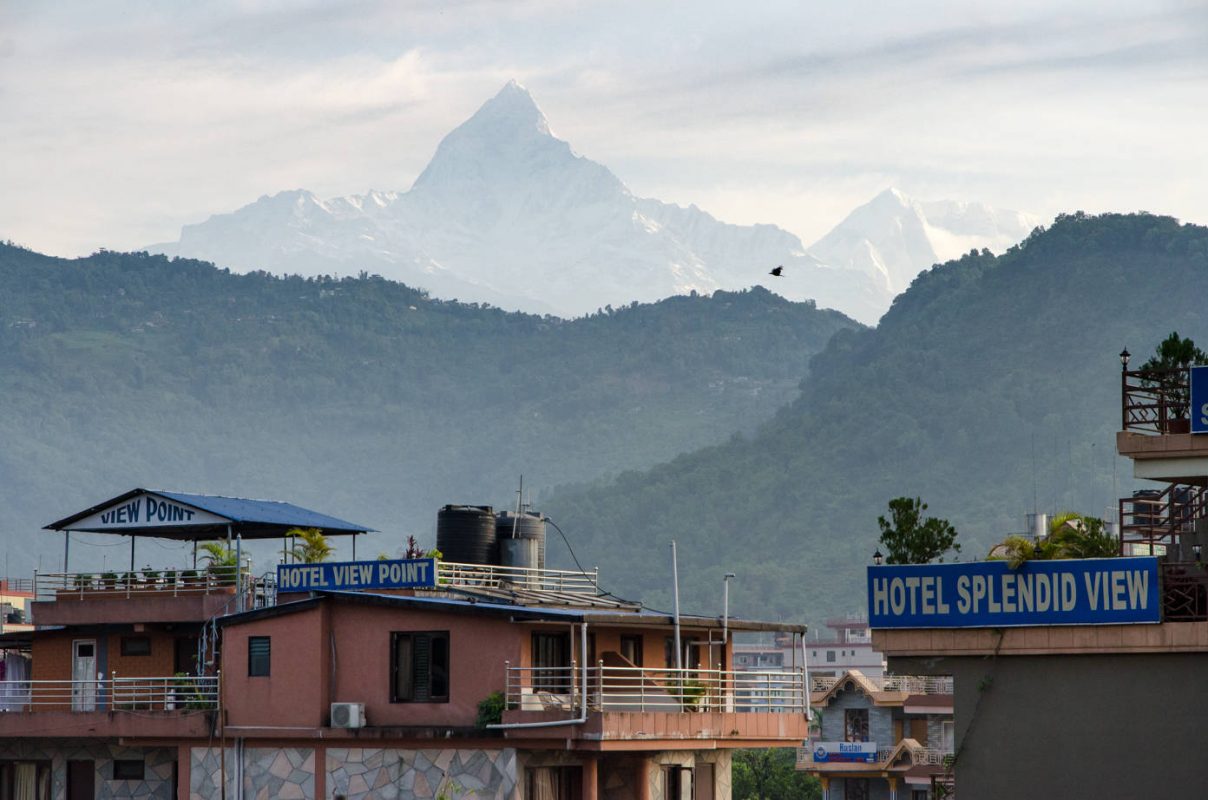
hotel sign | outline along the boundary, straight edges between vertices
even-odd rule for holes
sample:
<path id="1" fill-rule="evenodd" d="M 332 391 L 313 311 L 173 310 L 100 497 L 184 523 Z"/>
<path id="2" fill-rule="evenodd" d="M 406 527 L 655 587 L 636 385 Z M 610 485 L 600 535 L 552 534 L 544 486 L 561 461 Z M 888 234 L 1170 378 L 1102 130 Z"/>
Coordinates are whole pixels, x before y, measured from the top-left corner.
<path id="1" fill-rule="evenodd" d="M 875 763 L 877 759 L 877 746 L 875 742 L 815 742 L 812 746 L 813 759 L 815 763 Z"/>
<path id="2" fill-rule="evenodd" d="M 1150 557 L 1028 561 L 1013 571 L 1005 561 L 868 567 L 867 581 L 870 628 L 940 628 L 1159 623 L 1160 611 L 1157 559 Z"/>
<path id="3" fill-rule="evenodd" d="M 283 564 L 277 566 L 277 590 L 283 592 L 301 592 L 313 590 L 353 590 L 419 588 L 430 588 L 436 585 L 436 559 L 406 559 L 310 564 Z"/>
<path id="4" fill-rule="evenodd" d="M 1208 433 L 1208 364 L 1190 367 L 1190 416 L 1191 420 L 1190 431 L 1194 433 Z"/>
<path id="5" fill-rule="evenodd" d="M 69 529 L 99 532 L 164 527 L 203 526 L 226 525 L 230 520 L 159 495 L 144 493 L 111 505 L 71 524 Z"/>

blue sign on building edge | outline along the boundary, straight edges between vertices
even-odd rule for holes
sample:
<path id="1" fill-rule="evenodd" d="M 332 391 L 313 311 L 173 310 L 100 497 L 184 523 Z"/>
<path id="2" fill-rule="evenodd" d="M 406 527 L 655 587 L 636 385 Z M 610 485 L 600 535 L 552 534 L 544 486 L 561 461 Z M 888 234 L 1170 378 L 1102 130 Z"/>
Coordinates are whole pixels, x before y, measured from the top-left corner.
<path id="1" fill-rule="evenodd" d="M 1190 367 L 1190 433 L 1208 433 L 1208 365 L 1199 365 Z"/>
<path id="2" fill-rule="evenodd" d="M 322 589 L 332 590 L 422 588 L 430 588 L 436 586 L 436 560 L 429 558 L 305 564 L 282 564 L 277 566 L 277 590 L 283 592 L 299 592 Z"/>
<path id="3" fill-rule="evenodd" d="M 940 628 L 1159 623 L 1161 619 L 1157 559 L 1152 557 L 1028 561 L 1014 570 L 1004 561 L 916 565 L 869 566 L 867 575 L 869 619 L 871 628 Z"/>

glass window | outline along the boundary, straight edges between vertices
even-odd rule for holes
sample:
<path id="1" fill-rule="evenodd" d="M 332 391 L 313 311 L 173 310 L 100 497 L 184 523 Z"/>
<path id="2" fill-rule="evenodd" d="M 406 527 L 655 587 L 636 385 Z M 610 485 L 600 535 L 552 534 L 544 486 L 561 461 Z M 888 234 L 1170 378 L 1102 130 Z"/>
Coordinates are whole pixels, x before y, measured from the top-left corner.
<path id="1" fill-rule="evenodd" d="M 265 677 L 270 675 L 271 663 L 271 637 L 265 636 L 253 636 L 248 638 L 248 677 Z"/>
<path id="2" fill-rule="evenodd" d="M 11 798 L 22 800 L 51 800 L 51 761 L 5 761 L 0 763 L 0 796 L 7 800 Z"/>
<path id="3" fill-rule="evenodd" d="M 149 656 L 151 653 L 151 642 L 149 637 L 141 636 L 122 636 L 120 643 L 120 651 L 122 656 Z"/>
<path id="4" fill-rule="evenodd" d="M 826 654 L 826 661 L 830 663 L 834 663 L 836 659 L 835 655 L 835 651 L 829 649 Z"/>
<path id="5" fill-rule="evenodd" d="M 844 800 L 870 800 L 870 781 L 866 778 L 846 778 L 844 781 Z"/>
<path id="6" fill-rule="evenodd" d="M 112 762 L 113 768 L 113 780 L 143 780 L 145 772 L 145 762 L 142 760 L 128 760 L 116 759 Z"/>
<path id="7" fill-rule="evenodd" d="M 845 741 L 852 742 L 868 742 L 869 730 L 869 710 L 865 708 L 845 709 Z"/>
<path id="8" fill-rule="evenodd" d="M 525 797 L 529 800 L 581 800 L 582 777 L 581 766 L 562 766 L 560 767 L 531 767 L 525 769 Z"/>
<path id="9" fill-rule="evenodd" d="M 391 667 L 392 679 L 391 702 L 447 702 L 450 694 L 450 670 L 449 635 L 447 631 L 432 632 L 392 632 Z"/>

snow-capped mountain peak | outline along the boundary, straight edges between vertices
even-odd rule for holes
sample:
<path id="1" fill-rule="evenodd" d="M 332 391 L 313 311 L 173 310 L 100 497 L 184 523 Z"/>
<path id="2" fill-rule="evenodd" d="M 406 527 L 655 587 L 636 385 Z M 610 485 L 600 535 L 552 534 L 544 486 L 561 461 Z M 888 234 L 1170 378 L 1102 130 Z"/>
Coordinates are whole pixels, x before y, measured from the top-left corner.
<path id="1" fill-rule="evenodd" d="M 1024 238 L 1040 222 L 1037 217 L 1022 212 L 995 209 L 980 203 L 945 201 L 919 201 L 894 188 L 888 188 L 852 212 L 825 236 L 809 248 L 808 252 L 827 264 L 862 271 L 894 295 L 904 291 L 917 274 L 936 263 L 956 258 L 972 249 L 987 248 L 1000 251 Z"/>

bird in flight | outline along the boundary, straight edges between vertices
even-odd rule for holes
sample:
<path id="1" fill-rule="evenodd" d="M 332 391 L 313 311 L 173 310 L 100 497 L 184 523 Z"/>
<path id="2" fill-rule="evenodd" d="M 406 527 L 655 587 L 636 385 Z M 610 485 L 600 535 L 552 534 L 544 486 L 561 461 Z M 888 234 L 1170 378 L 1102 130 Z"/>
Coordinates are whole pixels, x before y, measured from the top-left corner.
<path id="1" fill-rule="evenodd" d="M 784 267 L 782 265 L 778 265 L 770 271 L 770 275 L 778 277 L 782 277 Z"/>

